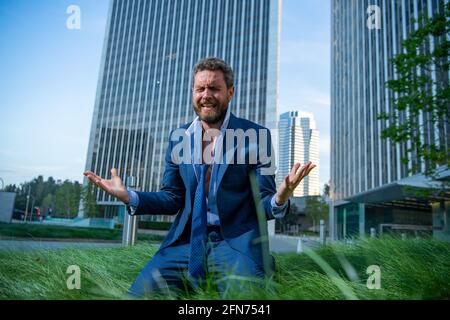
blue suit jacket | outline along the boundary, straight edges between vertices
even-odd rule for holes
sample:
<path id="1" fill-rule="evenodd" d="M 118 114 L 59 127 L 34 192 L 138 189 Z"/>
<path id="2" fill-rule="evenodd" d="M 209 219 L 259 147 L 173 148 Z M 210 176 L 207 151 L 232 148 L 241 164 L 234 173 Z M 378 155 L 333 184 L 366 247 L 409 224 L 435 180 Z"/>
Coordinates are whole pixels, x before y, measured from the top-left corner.
<path id="1" fill-rule="evenodd" d="M 249 175 L 252 170 L 255 174 L 259 188 L 261 204 L 265 215 L 265 219 L 273 219 L 271 199 L 276 192 L 276 187 L 273 174 L 269 175 L 261 175 L 261 169 L 271 167 L 271 162 L 261 163 L 259 156 L 255 165 L 248 161 L 244 164 L 238 164 L 236 159 L 237 153 L 236 147 L 226 150 L 226 138 L 223 143 L 223 150 L 224 154 L 231 152 L 235 160 L 232 164 L 227 163 L 219 164 L 212 170 L 217 170 L 216 192 L 210 188 L 208 203 L 209 208 L 213 208 L 219 216 L 222 235 L 232 248 L 250 257 L 261 266 L 263 262 L 262 253 L 269 255 L 268 246 L 262 246 L 260 240 L 261 232 L 259 228 L 255 202 L 253 198 Z M 173 149 L 177 142 L 170 140 L 165 159 L 165 169 L 161 191 L 157 192 L 138 192 L 139 204 L 134 214 L 177 214 L 174 222 L 160 248 L 161 249 L 171 245 L 181 236 L 187 223 L 190 223 L 190 219 L 197 181 L 192 163 L 175 163 L 171 155 Z M 268 150 L 272 153 L 271 139 L 269 130 L 257 124 L 230 114 L 230 118 L 227 129 L 254 129 L 258 138 L 257 147 L 259 148 L 260 140 L 259 129 L 267 130 Z M 244 150 L 247 154 L 251 148 L 247 139 L 243 139 L 247 142 Z M 263 234 L 267 234 L 267 225 L 264 220 L 264 229 Z M 181 129 L 187 129 L 190 124 L 185 124 Z"/>

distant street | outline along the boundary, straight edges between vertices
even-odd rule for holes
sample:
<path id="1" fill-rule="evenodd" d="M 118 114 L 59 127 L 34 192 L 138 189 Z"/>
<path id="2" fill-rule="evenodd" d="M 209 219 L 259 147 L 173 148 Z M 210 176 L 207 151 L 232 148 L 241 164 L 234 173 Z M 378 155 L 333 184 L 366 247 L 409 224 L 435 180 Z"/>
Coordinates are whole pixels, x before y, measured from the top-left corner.
<path id="1" fill-rule="evenodd" d="M 45 249 L 47 250 L 73 248 L 117 248 L 121 246 L 121 241 L 84 241 L 79 239 L 67 240 L 46 240 L 48 239 L 40 240 L 26 240 L 4 239 L 0 239 L 0 250 L 32 250 Z M 271 252 L 284 253 L 301 251 L 307 249 L 316 249 L 320 247 L 318 239 L 303 239 L 302 243 L 299 248 L 298 237 L 293 237 L 281 235 L 277 235 L 270 237 L 269 247 Z"/>
<path id="2" fill-rule="evenodd" d="M 306 249 L 314 250 L 320 248 L 320 245 L 318 237 L 303 238 L 300 247 L 299 244 L 299 237 L 297 237 L 282 235 L 278 234 L 270 237 L 269 246 L 271 252 L 282 253 L 294 253 L 298 251 L 300 252 Z"/>
<path id="3" fill-rule="evenodd" d="M 78 248 L 112 248 L 121 246 L 121 242 L 95 242 L 85 241 L 81 242 L 67 241 L 51 241 L 29 240 L 0 240 L 0 250 L 33 250 L 42 249 L 51 250 L 55 249 Z"/>

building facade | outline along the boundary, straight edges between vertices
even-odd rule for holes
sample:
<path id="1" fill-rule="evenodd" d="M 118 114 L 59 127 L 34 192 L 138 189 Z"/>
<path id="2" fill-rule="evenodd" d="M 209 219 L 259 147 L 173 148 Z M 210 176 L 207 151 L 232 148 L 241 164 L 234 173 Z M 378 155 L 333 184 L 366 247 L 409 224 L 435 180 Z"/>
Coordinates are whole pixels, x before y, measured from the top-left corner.
<path id="1" fill-rule="evenodd" d="M 422 163 L 416 172 L 410 172 L 414 162 L 418 159 L 412 155 L 407 162 L 400 161 L 410 143 L 394 143 L 388 139 L 381 139 L 381 131 L 386 128 L 386 122 L 378 120 L 377 116 L 383 112 L 390 114 L 394 93 L 385 87 L 387 80 L 396 80 L 396 72 L 390 59 L 402 52 L 402 42 L 414 30 L 418 27 L 417 19 L 422 16 L 431 17 L 438 12 L 443 12 L 446 0 L 332 0 L 331 85 L 331 195 L 335 205 L 330 214 L 331 237 L 337 238 L 366 233 L 372 228 L 381 233 L 384 225 L 413 225 L 418 230 L 424 230 L 433 226 L 432 203 L 427 199 L 420 199 L 405 195 L 403 186 L 419 187 L 425 180 L 418 177 L 425 171 L 427 163 Z M 447 122 L 440 128 L 430 126 L 427 113 L 421 113 L 419 121 L 423 126 L 422 137 L 425 141 L 436 141 L 450 151 L 450 128 Z M 448 85 L 448 74 L 441 77 L 443 85 Z M 372 27 L 367 24 L 372 15 L 376 22 Z M 436 79 L 436 72 L 430 70 L 430 76 Z M 427 51 L 433 47 L 433 41 L 429 41 Z M 444 211 L 449 210 L 447 202 Z"/>
<path id="2" fill-rule="evenodd" d="M 319 171 L 320 167 L 319 160 L 319 135 L 313 115 L 309 113 L 297 111 L 290 111 L 280 115 L 278 126 L 278 157 L 277 186 L 282 183 L 283 178 L 287 176 L 295 163 L 305 164 L 310 161 L 316 164 L 316 168 L 306 177 L 304 178 L 294 191 L 293 197 L 315 196 L 320 194 L 319 177 Z"/>
<path id="3" fill-rule="evenodd" d="M 192 68 L 199 59 L 212 56 L 222 58 L 230 64 L 235 73 L 235 96 L 230 106 L 234 114 L 274 129 L 276 124 L 278 85 L 278 60 L 281 0 L 213 0 L 112 0 L 110 5 L 87 156 L 86 168 L 103 177 L 110 177 L 110 168 L 117 168 L 119 176 L 125 181 L 127 177 L 134 176 L 139 190 L 156 191 L 160 189 L 164 168 L 164 156 L 168 143 L 169 132 L 185 123 L 192 121 L 195 115 L 191 102 Z M 97 203 L 102 206 L 103 217 L 112 217 L 123 214 L 123 205 L 102 191 L 97 192 Z"/>

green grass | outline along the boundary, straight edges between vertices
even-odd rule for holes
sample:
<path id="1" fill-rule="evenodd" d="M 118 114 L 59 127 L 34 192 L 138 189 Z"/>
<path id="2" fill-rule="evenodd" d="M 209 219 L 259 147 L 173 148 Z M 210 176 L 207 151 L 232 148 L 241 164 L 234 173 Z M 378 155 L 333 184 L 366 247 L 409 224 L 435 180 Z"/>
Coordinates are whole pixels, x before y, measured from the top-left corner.
<path id="1" fill-rule="evenodd" d="M 7 238 L 11 237 L 18 238 L 44 238 L 73 239 L 109 240 L 122 240 L 122 231 L 120 230 L 97 228 L 70 227 L 46 225 L 28 224 L 14 224 L 0 223 L 0 238 Z M 163 236 L 147 234 L 138 234 L 138 240 L 158 241 L 162 241 Z"/>
<path id="2" fill-rule="evenodd" d="M 227 298 L 238 299 L 439 299 L 450 299 L 450 244 L 431 239 L 423 240 L 403 240 L 392 238 L 361 240 L 352 245 L 337 244 L 328 246 L 314 253 L 302 254 L 276 254 L 277 268 L 273 281 L 261 282 L 262 286 L 251 290 L 230 291 Z M 98 249 L 78 249 L 26 251 L 0 251 L 0 299 L 126 299 L 126 291 L 139 272 L 155 252 L 156 246 L 140 244 L 130 248 Z M 81 290 L 68 290 L 66 286 L 67 277 L 66 270 L 69 265 L 78 265 L 81 270 Z M 378 265 L 381 270 L 381 290 L 369 290 L 366 286 L 367 275 L 366 270 L 369 265 Z M 212 284 L 193 293 L 188 293 L 181 297 L 187 299 L 220 299 Z M 175 298 L 169 296 L 157 298 Z"/>

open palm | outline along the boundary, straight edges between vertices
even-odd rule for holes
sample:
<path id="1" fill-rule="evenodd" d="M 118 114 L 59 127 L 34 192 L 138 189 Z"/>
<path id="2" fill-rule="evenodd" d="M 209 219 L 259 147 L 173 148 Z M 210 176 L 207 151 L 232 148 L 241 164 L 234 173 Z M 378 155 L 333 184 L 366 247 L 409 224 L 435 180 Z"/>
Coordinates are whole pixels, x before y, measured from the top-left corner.
<path id="1" fill-rule="evenodd" d="M 90 181 L 109 194 L 117 198 L 125 203 L 129 203 L 128 193 L 126 188 L 123 183 L 121 179 L 117 174 L 117 171 L 114 167 L 111 171 L 111 179 L 107 180 L 102 178 L 98 176 L 94 173 L 90 171 L 84 172 L 84 175 L 88 177 Z"/>
<path id="2" fill-rule="evenodd" d="M 309 162 L 303 166 L 299 163 L 295 163 L 291 171 L 285 178 L 279 188 L 277 192 L 276 199 L 275 199 L 277 204 L 282 204 L 286 202 L 293 193 L 293 192 L 303 179 L 305 177 L 310 173 L 310 171 L 317 166 L 311 163 L 313 162 Z"/>

